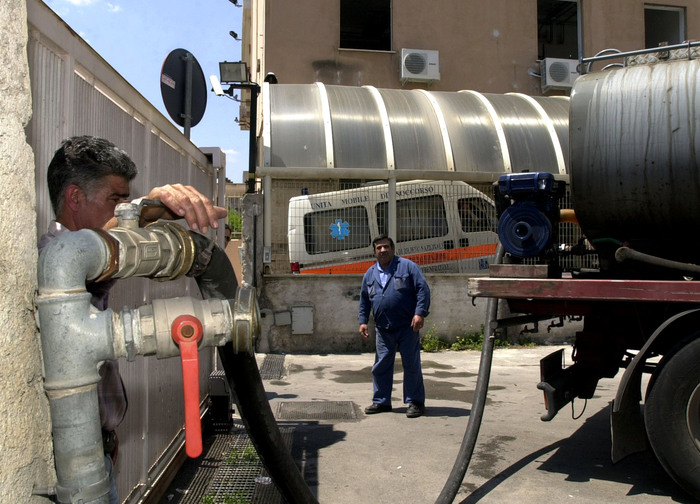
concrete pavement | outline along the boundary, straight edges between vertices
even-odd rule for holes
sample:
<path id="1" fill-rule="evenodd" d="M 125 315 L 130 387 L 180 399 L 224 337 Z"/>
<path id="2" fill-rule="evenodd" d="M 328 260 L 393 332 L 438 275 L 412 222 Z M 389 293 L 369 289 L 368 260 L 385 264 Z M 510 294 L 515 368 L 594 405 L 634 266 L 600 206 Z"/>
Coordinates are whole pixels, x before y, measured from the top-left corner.
<path id="1" fill-rule="evenodd" d="M 481 353 L 472 351 L 423 353 L 427 415 L 412 420 L 405 416 L 406 406 L 401 403 L 401 371 L 399 358 L 395 375 L 393 412 L 367 416 L 362 409 L 371 403 L 371 372 L 374 354 L 312 355 L 285 355 L 280 375 L 264 381 L 270 402 L 281 428 L 293 429 L 293 454 L 301 465 L 304 476 L 321 504 L 370 503 L 434 503 L 452 468 L 467 424 Z M 541 392 L 535 388 L 539 380 L 539 360 L 562 346 L 496 349 L 487 403 L 474 457 L 455 501 L 462 504 L 515 502 L 630 503 L 692 502 L 659 467 L 650 452 L 634 455 L 615 465 L 610 462 L 609 404 L 613 399 L 619 377 L 601 382 L 595 396 L 586 404 L 578 400 L 572 408 L 564 408 L 552 422 L 539 421 L 544 411 Z M 265 356 L 259 355 L 262 370 Z"/>

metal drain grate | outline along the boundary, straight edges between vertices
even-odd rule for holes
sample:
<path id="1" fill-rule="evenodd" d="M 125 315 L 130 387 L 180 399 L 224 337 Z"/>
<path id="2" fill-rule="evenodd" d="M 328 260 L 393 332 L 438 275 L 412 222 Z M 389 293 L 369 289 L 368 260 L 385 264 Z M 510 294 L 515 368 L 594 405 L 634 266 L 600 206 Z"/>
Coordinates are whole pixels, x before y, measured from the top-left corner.
<path id="1" fill-rule="evenodd" d="M 213 443 L 206 449 L 202 457 L 198 459 L 188 459 L 178 473 L 169 490 L 167 501 L 179 504 L 201 504 L 204 495 L 221 461 L 221 456 L 229 442 L 226 435 L 218 435 L 213 437 Z"/>
<path id="2" fill-rule="evenodd" d="M 279 420 L 357 420 L 357 415 L 354 403 L 349 401 L 288 401 L 278 403 L 276 418 Z"/>
<path id="3" fill-rule="evenodd" d="M 197 503 L 209 502 L 213 504 L 235 502 L 244 502 L 264 504 L 277 504 L 281 503 L 281 497 L 259 458 L 246 432 L 241 432 L 226 436 L 226 441 L 219 452 L 220 462 L 216 471 L 203 495 Z M 284 429 L 280 429 L 286 447 L 290 449 L 292 443 L 293 429 Z"/>
<path id="4" fill-rule="evenodd" d="M 264 380 L 277 380 L 281 379 L 284 373 L 284 369 L 285 355 L 269 354 L 264 357 L 260 372 L 261 378 Z"/>

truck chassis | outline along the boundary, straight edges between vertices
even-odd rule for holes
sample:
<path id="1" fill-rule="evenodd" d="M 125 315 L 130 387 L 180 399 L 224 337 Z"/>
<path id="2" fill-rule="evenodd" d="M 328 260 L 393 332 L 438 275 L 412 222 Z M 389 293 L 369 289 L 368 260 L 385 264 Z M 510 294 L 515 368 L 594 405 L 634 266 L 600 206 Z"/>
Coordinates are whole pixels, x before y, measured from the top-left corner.
<path id="1" fill-rule="evenodd" d="M 513 325 L 513 321 L 536 321 L 568 316 L 583 317 L 583 330 L 577 332 L 572 355 L 573 365 L 564 368 L 562 350 L 541 360 L 541 382 L 537 385 L 544 393 L 547 412 L 541 420 L 551 421 L 559 409 L 575 398 L 590 399 L 600 379 L 614 377 L 621 368 L 624 372 L 611 410 L 612 444 L 612 459 L 614 463 L 628 455 L 651 447 L 662 466 L 677 483 L 695 498 L 700 499 L 700 282 L 689 280 L 627 280 L 577 277 L 549 278 L 547 265 L 503 264 L 491 266 L 490 276 L 469 279 L 469 296 L 504 299 L 511 314 L 527 314 L 495 320 L 496 327 Z M 644 388 L 642 378 L 650 373 L 648 384 Z"/>

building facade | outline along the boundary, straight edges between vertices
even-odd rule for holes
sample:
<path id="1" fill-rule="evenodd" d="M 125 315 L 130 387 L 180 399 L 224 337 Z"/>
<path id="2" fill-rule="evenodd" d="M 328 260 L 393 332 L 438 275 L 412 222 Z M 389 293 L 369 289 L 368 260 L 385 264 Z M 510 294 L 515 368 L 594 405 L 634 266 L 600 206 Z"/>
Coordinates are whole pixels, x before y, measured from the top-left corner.
<path id="1" fill-rule="evenodd" d="M 262 83 L 266 77 L 282 84 L 322 83 L 330 85 L 373 86 L 378 88 L 429 89 L 433 91 L 471 90 L 492 93 L 516 92 L 533 95 L 566 93 L 567 84 L 542 90 L 541 63 L 546 57 L 577 60 L 610 48 L 625 51 L 700 38 L 700 4 L 692 0 L 615 0 L 497 0 L 481 1 L 443 0 L 430 4 L 417 0 L 299 0 L 292 2 L 277 0 L 244 0 L 242 59 L 248 63 L 252 81 Z M 405 59 L 412 53 L 428 56 L 424 72 L 421 57 Z M 248 116 L 245 104 L 240 117 Z"/>

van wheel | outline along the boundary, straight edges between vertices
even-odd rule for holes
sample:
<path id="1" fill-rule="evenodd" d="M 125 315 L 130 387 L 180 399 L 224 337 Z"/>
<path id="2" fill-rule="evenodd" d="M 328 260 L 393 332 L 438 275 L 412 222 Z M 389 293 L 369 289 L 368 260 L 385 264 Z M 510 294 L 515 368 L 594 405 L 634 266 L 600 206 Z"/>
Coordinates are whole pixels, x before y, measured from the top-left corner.
<path id="1" fill-rule="evenodd" d="M 691 341 L 674 352 L 665 356 L 654 373 L 645 404 L 644 416 L 649 442 L 657 458 L 666 471 L 678 484 L 695 498 L 700 500 L 700 338 Z"/>

